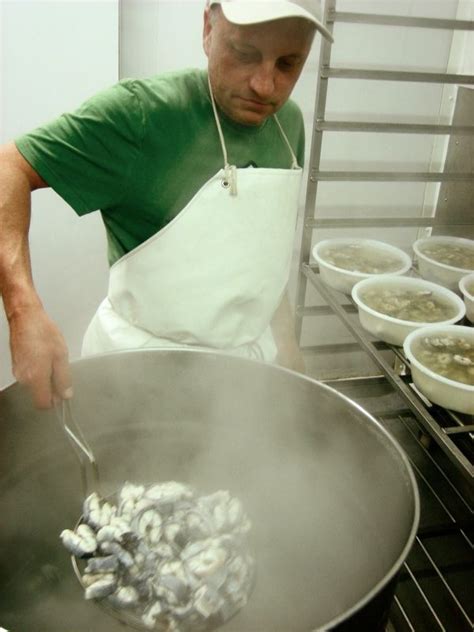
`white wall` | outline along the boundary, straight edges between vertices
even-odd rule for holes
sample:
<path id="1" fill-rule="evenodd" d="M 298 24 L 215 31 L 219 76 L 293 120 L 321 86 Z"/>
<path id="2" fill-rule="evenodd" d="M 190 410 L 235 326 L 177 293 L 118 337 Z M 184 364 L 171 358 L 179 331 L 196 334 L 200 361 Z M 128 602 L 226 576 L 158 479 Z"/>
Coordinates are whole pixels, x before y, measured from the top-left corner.
<path id="1" fill-rule="evenodd" d="M 120 71 L 121 77 L 144 77 L 161 72 L 189 67 L 205 67 L 206 61 L 201 42 L 202 24 L 205 0 L 122 0 L 121 6 Z"/>
<path id="2" fill-rule="evenodd" d="M 1 46 L 0 141 L 5 142 L 63 112 L 74 108 L 96 91 L 115 82 L 118 76 L 118 0 L 55 0 L 3 0 L 1 4 L 0 39 Z M 73 358 L 78 356 L 83 332 L 97 305 L 106 292 L 107 268 L 104 231 L 98 213 L 81 219 L 50 189 L 33 193 L 33 214 L 30 236 L 35 281 L 48 311 L 60 326 L 66 338 Z M 7 325 L 2 311 L 0 318 L 0 387 L 11 381 Z"/>

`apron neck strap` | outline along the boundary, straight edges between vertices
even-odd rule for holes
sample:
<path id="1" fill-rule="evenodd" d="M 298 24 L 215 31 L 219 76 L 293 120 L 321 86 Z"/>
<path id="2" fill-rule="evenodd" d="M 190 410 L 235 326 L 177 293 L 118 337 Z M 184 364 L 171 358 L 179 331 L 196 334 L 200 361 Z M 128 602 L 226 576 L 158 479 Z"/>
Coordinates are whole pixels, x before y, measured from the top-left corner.
<path id="1" fill-rule="evenodd" d="M 285 142 L 286 142 L 288 148 L 292 159 L 292 169 L 298 169 L 299 167 L 296 156 L 292 148 L 288 138 L 276 114 L 274 114 L 273 117 Z"/>
<path id="2" fill-rule="evenodd" d="M 235 168 L 230 165 L 228 161 L 228 156 L 223 133 L 211 85 L 209 75 L 208 76 L 208 83 L 212 106 L 220 141 L 224 160 L 224 166 L 226 173 Z M 292 162 L 291 169 L 298 169 L 299 167 L 296 156 L 292 148 L 288 138 L 281 125 L 275 113 L 273 117 L 277 125 L 281 135 L 287 146 L 288 147 Z"/>
<path id="3" fill-rule="evenodd" d="M 220 141 L 224 159 L 224 163 L 225 169 L 229 168 L 230 166 L 228 162 L 228 157 L 226 147 L 222 130 L 219 118 L 215 101 L 210 81 L 209 74 L 208 76 L 208 83 L 211 100 L 213 110 Z"/>
<path id="4" fill-rule="evenodd" d="M 233 196 L 237 195 L 237 173 L 235 165 L 230 165 L 228 161 L 228 157 L 223 134 L 211 85 L 208 74 L 208 81 L 209 89 L 214 115 L 222 149 L 224 161 L 224 177 L 222 181 L 223 187 L 229 189 L 230 194 Z"/>

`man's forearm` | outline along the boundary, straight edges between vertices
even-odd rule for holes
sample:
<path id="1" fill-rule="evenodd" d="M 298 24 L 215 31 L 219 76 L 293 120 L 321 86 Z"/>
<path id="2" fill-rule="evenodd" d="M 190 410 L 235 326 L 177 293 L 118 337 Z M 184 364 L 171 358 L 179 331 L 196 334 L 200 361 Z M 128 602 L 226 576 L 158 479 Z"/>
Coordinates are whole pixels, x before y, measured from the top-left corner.
<path id="1" fill-rule="evenodd" d="M 28 241 L 28 235 L 30 223 L 31 193 L 30 184 L 26 175 L 17 169 L 3 162 L 0 157 L 0 289 L 7 318 L 10 322 L 20 310 L 40 305 L 39 298 L 34 288 L 32 277 Z"/>
<path id="2" fill-rule="evenodd" d="M 10 144 L 0 148 L 0 290 L 10 329 L 10 344 L 13 373 L 17 380 L 29 388 L 36 406 L 47 409 L 59 398 L 70 397 L 72 393 L 67 348 L 61 332 L 46 313 L 33 284 L 28 239 L 31 214 L 31 191 L 47 185 L 25 160 L 14 145 Z"/>

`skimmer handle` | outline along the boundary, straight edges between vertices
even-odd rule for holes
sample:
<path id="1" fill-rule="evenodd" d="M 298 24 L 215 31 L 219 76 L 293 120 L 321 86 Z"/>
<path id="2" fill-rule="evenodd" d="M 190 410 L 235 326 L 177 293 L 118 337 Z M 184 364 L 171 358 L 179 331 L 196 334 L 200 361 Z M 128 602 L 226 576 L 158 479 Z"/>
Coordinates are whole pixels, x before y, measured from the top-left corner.
<path id="1" fill-rule="evenodd" d="M 83 490 L 86 497 L 93 491 L 99 492 L 100 481 L 98 465 L 92 450 L 73 414 L 71 400 L 62 400 L 60 404 L 56 405 L 56 414 L 62 428 L 79 462 Z"/>

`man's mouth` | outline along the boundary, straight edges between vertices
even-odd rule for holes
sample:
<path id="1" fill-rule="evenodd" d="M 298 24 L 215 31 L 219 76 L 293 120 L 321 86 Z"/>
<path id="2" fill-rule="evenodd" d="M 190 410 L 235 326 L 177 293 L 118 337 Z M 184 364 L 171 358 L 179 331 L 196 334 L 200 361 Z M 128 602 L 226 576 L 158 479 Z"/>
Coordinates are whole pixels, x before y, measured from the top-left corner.
<path id="1" fill-rule="evenodd" d="M 249 108 L 260 111 L 261 110 L 266 110 L 270 109 L 274 107 L 274 104 L 270 102 L 264 102 L 257 100 L 249 98 L 239 97 Z"/>

